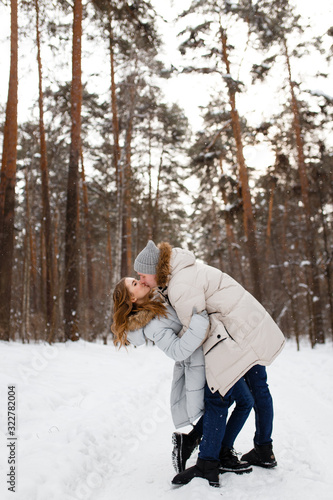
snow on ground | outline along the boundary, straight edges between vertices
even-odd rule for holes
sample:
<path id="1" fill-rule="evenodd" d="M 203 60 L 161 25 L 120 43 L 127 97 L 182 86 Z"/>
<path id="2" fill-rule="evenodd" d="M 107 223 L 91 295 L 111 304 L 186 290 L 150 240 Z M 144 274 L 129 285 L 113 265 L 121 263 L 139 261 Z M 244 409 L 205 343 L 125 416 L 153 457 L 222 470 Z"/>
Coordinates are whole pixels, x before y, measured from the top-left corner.
<path id="1" fill-rule="evenodd" d="M 333 500 L 333 480 L 331 459 L 333 446 L 333 345 L 318 346 L 313 351 L 305 344 L 298 353 L 294 342 L 289 342 L 283 352 L 268 369 L 269 381 L 275 405 L 274 448 L 278 461 L 278 468 L 271 470 L 255 468 L 251 474 L 240 476 L 229 474 L 222 475 L 220 489 L 211 488 L 203 479 L 195 479 L 188 485 L 172 489 L 170 482 L 174 474 L 171 462 L 171 435 L 174 430 L 169 409 L 169 394 L 172 375 L 173 362 L 154 346 L 117 351 L 114 347 L 80 341 L 76 343 L 27 345 L 0 342 L 0 498 L 20 500 L 209 500 L 223 497 L 234 500 Z M 7 428 L 7 386 L 16 384 L 16 414 L 15 471 L 16 493 L 8 491 L 9 455 Z M 254 429 L 254 419 L 252 413 L 236 443 L 236 450 L 245 453 L 251 448 Z M 195 464 L 195 453 L 187 465 Z"/>

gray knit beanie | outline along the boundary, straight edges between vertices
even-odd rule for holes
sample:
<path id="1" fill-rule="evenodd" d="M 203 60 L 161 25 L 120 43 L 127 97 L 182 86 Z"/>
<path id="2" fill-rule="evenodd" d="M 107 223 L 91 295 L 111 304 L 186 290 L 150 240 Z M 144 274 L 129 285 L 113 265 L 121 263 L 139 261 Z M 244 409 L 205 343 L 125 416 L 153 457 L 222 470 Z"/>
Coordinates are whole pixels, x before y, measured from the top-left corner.
<path id="1" fill-rule="evenodd" d="M 156 273 L 156 268 L 158 263 L 160 251 L 152 240 L 149 240 L 146 246 L 138 255 L 135 260 L 134 265 L 134 269 L 137 273 L 155 275 Z"/>

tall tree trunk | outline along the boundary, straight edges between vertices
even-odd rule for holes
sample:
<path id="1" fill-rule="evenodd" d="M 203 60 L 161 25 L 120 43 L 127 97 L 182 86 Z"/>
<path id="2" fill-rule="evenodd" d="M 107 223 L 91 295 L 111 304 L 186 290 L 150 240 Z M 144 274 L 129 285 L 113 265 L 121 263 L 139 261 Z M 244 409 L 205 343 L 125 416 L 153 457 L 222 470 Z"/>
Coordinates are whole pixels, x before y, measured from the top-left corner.
<path id="1" fill-rule="evenodd" d="M 79 236 L 78 213 L 78 192 L 79 170 L 81 123 L 82 88 L 81 77 L 81 53 L 82 31 L 82 0 L 74 0 L 73 31 L 72 74 L 71 103 L 71 121 L 72 119 L 70 154 L 68 178 L 67 193 L 66 228 L 65 239 L 65 283 L 64 306 L 65 339 L 77 340 L 79 338 L 78 325 L 78 301 L 79 279 Z"/>
<path id="2" fill-rule="evenodd" d="M 59 265 L 59 237 L 58 235 L 59 231 L 59 211 L 56 209 L 54 216 L 54 234 L 53 238 L 54 240 L 53 245 L 54 249 L 53 256 L 53 272 L 54 282 L 55 304 L 55 325 L 54 329 L 55 335 L 59 328 L 61 313 L 61 302 L 62 297 L 60 293 Z"/>
<path id="3" fill-rule="evenodd" d="M 248 173 L 243 153 L 243 148 L 240 121 L 236 105 L 236 93 L 231 78 L 228 87 L 229 101 L 231 108 L 231 114 L 233 134 L 236 144 L 236 148 L 243 205 L 244 221 L 244 227 L 252 280 L 253 293 L 258 300 L 261 301 L 261 282 L 259 268 L 258 253 L 255 230 L 255 225 L 248 179 Z M 226 32 L 220 23 L 220 31 L 222 46 L 222 58 L 226 68 L 227 74 L 231 76 L 230 64 L 228 54 Z"/>
<path id="4" fill-rule="evenodd" d="M 218 265 L 220 270 L 223 270 L 222 248 L 222 244 L 220 227 L 216 212 L 216 204 L 214 198 L 212 198 L 212 205 L 213 227 L 213 236 L 216 242 L 216 246 L 215 247 L 218 259 Z"/>
<path id="5" fill-rule="evenodd" d="M 45 131 L 44 121 L 43 100 L 42 69 L 40 35 L 39 12 L 39 0 L 35 0 L 36 18 L 36 32 L 37 54 L 38 70 L 39 92 L 39 120 L 40 142 L 40 162 L 42 181 L 42 186 L 43 224 L 45 241 L 46 263 L 46 319 L 48 335 L 48 341 L 52 342 L 54 335 L 55 312 L 54 289 L 53 264 L 52 222 L 51 217 L 49 190 L 49 176 L 47 160 L 47 153 Z"/>
<path id="6" fill-rule="evenodd" d="M 30 213 L 30 208 L 27 212 L 27 216 L 29 217 L 30 223 L 29 243 L 30 249 L 30 259 L 31 289 L 31 296 L 30 307 L 32 312 L 37 313 L 40 307 L 41 300 L 39 300 L 38 287 L 38 276 L 37 269 L 38 271 L 37 256 L 37 240 L 35 228 L 33 226 Z M 29 182 L 25 185 L 29 186 Z M 29 195 L 27 193 L 27 200 Z"/>
<path id="7" fill-rule="evenodd" d="M 323 242 L 323 247 L 324 251 L 323 260 L 324 261 L 323 265 L 325 278 L 327 287 L 330 312 L 330 320 L 331 334 L 333 339 L 333 289 L 332 274 L 331 269 L 332 259 L 330 251 L 329 236 L 329 230 L 325 214 L 325 202 L 323 198 L 321 177 L 319 171 L 316 171 L 316 181 L 318 197 L 319 205 L 319 210 L 320 218 L 322 226 Z"/>
<path id="8" fill-rule="evenodd" d="M 152 147 L 151 140 L 152 136 L 151 123 L 151 112 L 149 112 L 148 125 L 148 212 L 147 216 L 148 222 L 148 238 L 149 240 L 153 238 L 153 206 L 152 183 Z"/>
<path id="9" fill-rule="evenodd" d="M 269 263 L 269 258 L 271 243 L 271 232 L 273 212 L 274 199 L 274 195 L 276 186 L 276 180 L 277 179 L 274 178 L 270 179 L 269 196 L 268 216 L 267 223 L 266 231 L 265 250 L 265 266 L 266 270 Z"/>
<path id="10" fill-rule="evenodd" d="M 30 302 L 31 274 L 30 270 L 31 266 L 31 249 L 30 242 L 31 232 L 30 215 L 29 192 L 29 187 L 28 172 L 26 167 L 25 172 L 25 194 L 26 198 L 25 225 L 24 248 L 23 275 L 22 298 L 22 312 L 21 333 L 21 337 L 23 344 L 25 341 L 29 342 L 30 336 Z"/>
<path id="11" fill-rule="evenodd" d="M 229 258 L 231 272 L 233 276 L 235 272 L 234 259 L 233 253 L 235 253 L 236 260 L 238 268 L 238 273 L 240 277 L 242 284 L 246 285 L 245 284 L 245 278 L 243 273 L 242 264 L 239 251 L 237 246 L 233 229 L 233 222 L 232 215 L 229 210 L 225 210 L 225 221 L 226 229 L 227 243 Z M 226 190 L 224 186 L 220 183 L 220 188 L 224 205 L 226 208 L 228 204 L 228 200 Z M 220 169 L 222 176 L 224 173 L 223 166 L 222 157 L 220 157 L 219 162 Z"/>
<path id="12" fill-rule="evenodd" d="M 131 211 L 131 204 L 132 200 L 131 191 L 132 174 L 131 169 L 131 147 L 133 130 L 134 114 L 135 110 L 137 85 L 134 79 L 130 87 L 130 94 L 129 113 L 125 141 L 125 158 L 124 187 L 123 225 L 122 262 L 122 267 L 121 272 L 122 276 L 128 275 L 132 273 L 132 234 Z"/>
<path id="13" fill-rule="evenodd" d="M 109 10 L 108 15 L 109 43 L 111 79 L 111 97 L 112 119 L 113 143 L 113 157 L 116 179 L 117 212 L 117 232 L 115 250 L 114 279 L 116 283 L 121 277 L 121 270 L 123 231 L 123 180 L 124 182 L 120 159 L 119 130 L 119 124 L 116 92 L 114 51 L 114 40 L 112 22 L 111 13 Z"/>
<path id="14" fill-rule="evenodd" d="M 40 308 L 39 313 L 45 320 L 46 316 L 46 283 L 47 279 L 46 268 L 46 253 L 45 248 L 44 225 L 44 221 L 42 221 L 41 228 L 40 232 L 38 234 L 40 243 L 39 247 L 40 253 L 40 261 L 39 270 L 40 268 L 39 279 L 40 277 L 39 284 Z M 46 326 L 44 322 L 44 331 Z M 44 334 L 43 336 L 43 341 L 45 338 Z M 38 333 L 41 335 L 41 332 Z"/>
<path id="15" fill-rule="evenodd" d="M 161 153 L 158 171 L 156 187 L 155 201 L 154 206 L 153 218 L 152 233 L 152 237 L 153 241 L 158 241 L 159 239 L 159 213 L 160 191 L 160 184 L 163 165 L 164 148 Z"/>
<path id="16" fill-rule="evenodd" d="M 298 168 L 300 180 L 302 200 L 304 208 L 304 212 L 306 225 L 306 235 L 305 239 L 307 258 L 311 264 L 309 267 L 309 284 L 311 296 L 310 299 L 310 309 L 312 312 L 316 343 L 325 343 L 325 335 L 323 325 L 320 296 L 320 287 L 319 278 L 317 270 L 316 254 L 314 236 L 314 229 L 311 218 L 311 210 L 309 196 L 309 183 L 305 165 L 304 146 L 300 120 L 298 105 L 294 90 L 294 83 L 292 79 L 290 60 L 288 50 L 286 39 L 284 39 L 284 48 L 288 73 L 288 77 L 291 96 L 291 103 L 294 122 L 294 129 L 296 140 L 298 163 Z"/>
<path id="17" fill-rule="evenodd" d="M 81 150 L 81 173 L 83 196 L 84 229 L 85 238 L 86 254 L 86 263 L 87 285 L 87 292 L 88 302 L 87 306 L 89 329 L 89 337 L 93 336 L 94 330 L 94 287 L 93 258 L 93 250 L 91 240 L 91 228 L 89 214 L 89 209 L 88 194 L 84 168 L 83 155 Z"/>
<path id="18" fill-rule="evenodd" d="M 17 110 L 18 88 L 18 11 L 17 0 L 11 0 L 11 46 L 10 69 L 9 83 L 3 143 L 3 150 L 1 170 L 0 193 L 0 340 L 9 340 L 10 336 L 10 317 L 12 285 L 12 275 L 14 244 L 14 220 L 15 198 L 16 171 L 17 149 Z"/>
<path id="19" fill-rule="evenodd" d="M 108 265 L 108 269 L 110 274 L 110 281 L 112 281 L 113 269 L 112 249 L 111 232 L 110 222 L 108 220 L 107 225 L 107 245 L 106 260 Z"/>
<path id="20" fill-rule="evenodd" d="M 29 342 L 29 329 L 30 310 L 29 306 L 30 300 L 30 260 L 28 238 L 29 240 L 28 226 L 29 222 L 26 219 L 26 232 L 24 236 L 23 245 L 24 254 L 23 261 L 23 272 L 22 295 L 21 319 L 20 332 L 20 336 L 22 343 Z"/>

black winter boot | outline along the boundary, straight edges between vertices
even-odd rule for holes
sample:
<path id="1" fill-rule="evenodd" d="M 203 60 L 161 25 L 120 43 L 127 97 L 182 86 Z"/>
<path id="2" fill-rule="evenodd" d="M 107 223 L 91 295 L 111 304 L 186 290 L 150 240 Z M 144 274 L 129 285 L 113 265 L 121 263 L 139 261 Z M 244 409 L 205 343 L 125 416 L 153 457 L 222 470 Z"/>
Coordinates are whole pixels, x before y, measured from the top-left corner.
<path id="1" fill-rule="evenodd" d="M 241 460 L 239 460 L 237 455 L 234 449 L 232 449 L 222 446 L 219 457 L 220 459 L 220 473 L 229 472 L 233 472 L 237 474 L 250 473 L 252 470 L 252 468 L 248 462 Z"/>
<path id="2" fill-rule="evenodd" d="M 174 447 L 172 451 L 172 461 L 174 468 L 177 473 L 181 472 L 185 470 L 186 462 L 197 447 L 201 439 L 197 432 L 193 429 L 189 434 L 185 434 L 174 432 L 172 436 L 172 440 Z"/>
<path id="3" fill-rule="evenodd" d="M 278 465 L 272 447 L 272 443 L 268 443 L 270 444 L 260 445 L 254 444 L 254 449 L 247 453 L 243 455 L 241 459 L 247 462 L 252 465 L 259 466 L 265 468 L 272 468 Z"/>
<path id="4" fill-rule="evenodd" d="M 184 485 L 189 483 L 192 479 L 197 477 L 207 479 L 210 485 L 215 487 L 219 487 L 219 461 L 215 461 L 203 460 L 198 457 L 196 464 L 180 473 L 175 476 L 172 481 L 172 485 Z"/>

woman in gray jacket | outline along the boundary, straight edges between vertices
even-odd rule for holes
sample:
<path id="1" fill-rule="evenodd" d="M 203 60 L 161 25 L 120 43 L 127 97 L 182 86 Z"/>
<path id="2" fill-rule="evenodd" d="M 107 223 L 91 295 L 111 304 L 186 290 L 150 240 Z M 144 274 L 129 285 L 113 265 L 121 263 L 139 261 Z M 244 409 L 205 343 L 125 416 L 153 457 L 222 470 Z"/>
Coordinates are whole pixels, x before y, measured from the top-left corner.
<path id="1" fill-rule="evenodd" d="M 182 326 L 173 308 L 164 302 L 162 298 L 137 280 L 129 277 L 122 279 L 116 286 L 113 294 L 114 308 L 113 322 L 111 329 L 114 335 L 114 345 L 126 346 L 130 343 L 136 346 L 144 344 L 147 339 L 151 340 L 170 357 L 176 361 L 174 371 L 171 394 L 171 410 L 174 423 L 176 428 L 191 424 L 198 420 L 189 436 L 186 456 L 180 456 L 174 453 L 173 458 L 174 465 L 177 472 L 184 470 L 186 461 L 199 442 L 202 435 L 205 440 L 202 416 L 204 412 L 204 396 L 207 392 L 203 351 L 201 345 L 209 332 L 209 319 L 206 311 L 193 314 L 187 330 L 180 338 L 177 334 L 181 331 Z M 244 379 L 240 378 L 233 388 L 233 395 L 221 399 L 219 406 L 224 408 L 222 418 L 226 419 L 229 406 L 236 400 L 236 406 L 227 424 L 228 432 L 228 442 L 222 442 L 221 451 L 221 459 L 217 469 L 223 472 L 229 470 L 228 464 L 222 460 L 226 449 L 232 450 L 234 441 L 244 424 L 253 406 L 253 399 Z M 248 472 L 252 470 L 247 463 L 239 461 L 234 453 L 234 458 L 232 471 L 239 473 Z M 206 477 L 213 486 L 218 485 L 218 475 L 214 477 Z M 185 434 L 173 433 L 174 445 L 177 439 L 182 439 Z M 175 445 L 175 450 L 181 449 Z"/>

